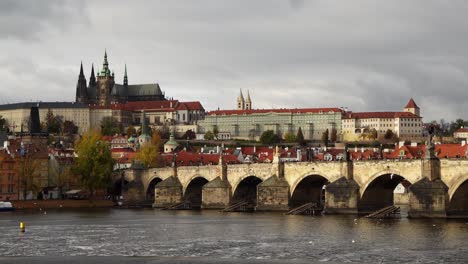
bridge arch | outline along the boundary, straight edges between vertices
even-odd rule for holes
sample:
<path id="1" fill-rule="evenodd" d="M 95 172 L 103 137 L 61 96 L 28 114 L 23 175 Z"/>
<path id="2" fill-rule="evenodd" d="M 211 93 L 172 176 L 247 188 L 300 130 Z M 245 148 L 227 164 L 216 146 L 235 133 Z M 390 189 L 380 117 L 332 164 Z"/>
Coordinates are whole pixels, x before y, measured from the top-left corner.
<path id="1" fill-rule="evenodd" d="M 201 176 L 193 176 L 188 183 L 184 190 L 184 201 L 189 202 L 190 202 L 192 208 L 201 208 L 202 200 L 202 188 L 205 184 L 209 182 L 205 177 Z"/>
<path id="2" fill-rule="evenodd" d="M 394 191 L 398 184 L 405 182 L 409 185 L 413 184 L 402 176 L 398 174 L 390 172 L 390 173 L 387 172 L 375 177 L 372 177 L 368 183 L 361 188 L 361 196 L 359 200 L 358 206 L 358 210 L 365 213 L 374 211 L 384 207 L 394 205 Z"/>
<path id="3" fill-rule="evenodd" d="M 234 203 L 245 200 L 251 204 L 256 205 L 257 199 L 257 185 L 264 181 L 260 178 L 256 176 L 252 175 L 248 176 L 246 176 L 241 178 L 233 190 L 232 203 Z"/>
<path id="4" fill-rule="evenodd" d="M 155 177 L 151 179 L 151 180 L 148 184 L 148 185 L 146 189 L 145 196 L 146 200 L 155 202 L 154 201 L 155 199 L 155 186 L 160 182 L 164 180 L 160 177 Z"/>
<path id="5" fill-rule="evenodd" d="M 324 200 L 324 186 L 329 183 L 328 179 L 320 175 L 316 174 L 310 174 L 312 175 L 307 175 L 300 178 L 296 181 L 294 186 L 291 191 L 291 195 L 289 203 L 291 207 L 295 207 L 311 202 L 313 202 L 319 205 L 323 204 Z"/>
<path id="6" fill-rule="evenodd" d="M 316 176 L 324 178 L 327 182 L 331 182 L 336 179 L 334 179 L 331 177 L 323 173 L 319 173 L 312 171 L 311 171 L 301 175 L 301 176 L 295 179 L 292 184 L 290 182 L 290 192 L 292 195 L 295 191 L 298 185 L 306 178 L 310 176 Z"/>
<path id="7" fill-rule="evenodd" d="M 463 190 L 459 188 L 466 183 L 467 180 L 468 182 L 468 175 L 464 175 L 455 180 L 454 182 L 450 187 L 448 191 L 449 197 L 449 199 L 451 202 L 455 194 L 456 193 L 461 190 Z"/>
<path id="8" fill-rule="evenodd" d="M 403 175 L 401 171 L 400 170 L 392 169 L 385 169 L 387 170 L 380 171 L 371 175 L 371 176 L 367 178 L 367 180 L 361 185 L 360 183 L 360 195 L 361 199 L 364 193 L 368 188 L 370 184 L 376 180 L 378 178 L 384 175 L 397 175 L 403 177 L 404 179 L 408 179 L 405 177 L 401 175 Z M 411 180 L 407 180 L 410 181 L 411 183 L 415 183 Z"/>

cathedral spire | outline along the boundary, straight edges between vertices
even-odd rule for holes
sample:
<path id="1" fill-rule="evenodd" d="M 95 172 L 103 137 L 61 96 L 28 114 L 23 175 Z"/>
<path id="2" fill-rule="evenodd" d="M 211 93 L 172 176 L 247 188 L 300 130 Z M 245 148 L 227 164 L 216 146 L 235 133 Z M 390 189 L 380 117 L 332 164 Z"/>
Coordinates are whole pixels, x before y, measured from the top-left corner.
<path id="1" fill-rule="evenodd" d="M 81 60 L 80 67 L 80 72 L 79 77 L 83 77 L 82 76 L 84 77 L 83 69 L 83 65 Z"/>
<path id="2" fill-rule="evenodd" d="M 240 94 L 238 98 L 237 99 L 237 109 L 240 110 L 245 110 L 245 100 L 243 96 L 242 89 L 240 89 Z"/>
<path id="3" fill-rule="evenodd" d="M 111 72 L 108 66 L 109 66 L 109 64 L 107 58 L 107 51 L 105 50 L 103 65 L 103 67 L 101 71 L 101 76 L 111 76 Z"/>
<path id="4" fill-rule="evenodd" d="M 245 109 L 247 110 L 251 110 L 252 108 L 252 102 L 250 97 L 250 93 L 248 89 L 247 93 L 248 91 L 247 97 L 245 103 Z"/>
<path id="5" fill-rule="evenodd" d="M 84 75 L 82 61 L 80 64 L 80 71 L 77 84 L 76 91 L 76 102 L 82 103 L 86 103 L 87 97 L 87 92 L 86 79 Z"/>
<path id="6" fill-rule="evenodd" d="M 128 80 L 127 71 L 127 67 L 125 63 L 124 79 L 123 82 L 124 85 L 128 85 Z"/>
<path id="7" fill-rule="evenodd" d="M 92 67 L 89 81 L 89 87 L 93 87 L 96 86 L 96 79 L 94 71 L 94 66 L 92 63 Z"/>

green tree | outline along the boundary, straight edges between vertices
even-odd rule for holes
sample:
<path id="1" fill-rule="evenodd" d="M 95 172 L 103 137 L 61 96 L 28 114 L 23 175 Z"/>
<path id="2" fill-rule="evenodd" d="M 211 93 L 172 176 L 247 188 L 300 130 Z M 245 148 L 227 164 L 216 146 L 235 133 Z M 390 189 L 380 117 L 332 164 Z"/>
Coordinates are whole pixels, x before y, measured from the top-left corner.
<path id="1" fill-rule="evenodd" d="M 7 131 L 8 129 L 8 127 L 7 120 L 0 115 L 0 131 Z"/>
<path id="2" fill-rule="evenodd" d="M 284 136 L 284 140 L 288 143 L 295 143 L 297 141 L 297 137 L 294 134 L 290 133 L 286 133 Z"/>
<path id="3" fill-rule="evenodd" d="M 73 121 L 65 120 L 67 121 L 63 122 L 63 133 L 70 135 L 79 133 L 78 132 L 78 128 L 74 123 Z"/>
<path id="4" fill-rule="evenodd" d="M 280 137 L 276 134 L 275 134 L 273 130 L 267 130 L 263 132 L 260 138 L 260 142 L 265 145 L 270 145 L 275 143 L 279 143 L 280 141 Z"/>
<path id="5" fill-rule="evenodd" d="M 76 143 L 75 150 L 78 157 L 76 158 L 72 169 L 75 174 L 79 176 L 82 184 L 87 188 L 91 195 L 94 195 L 96 189 L 108 187 L 111 181 L 111 176 L 114 162 L 111 156 L 111 152 L 105 142 L 101 141 L 101 135 L 95 131 L 89 131 L 83 135 L 83 137 Z"/>
<path id="6" fill-rule="evenodd" d="M 158 164 L 158 158 L 159 154 L 158 149 L 154 144 L 146 144 L 141 147 L 140 148 L 136 156 L 135 155 L 135 159 L 139 161 L 146 167 L 156 167 Z"/>
<path id="7" fill-rule="evenodd" d="M 296 137 L 296 140 L 299 145 L 304 146 L 306 143 L 301 127 L 299 127 Z"/>
<path id="8" fill-rule="evenodd" d="M 122 131 L 122 126 L 115 118 L 111 117 L 104 117 L 101 121 L 101 131 L 102 135 L 108 136 L 112 136 L 116 134 L 120 134 Z"/>
<path id="9" fill-rule="evenodd" d="M 327 128 L 322 134 L 322 141 L 326 147 L 327 145 L 328 147 L 329 139 L 329 131 Z"/>
<path id="10" fill-rule="evenodd" d="M 218 137 L 219 131 L 216 125 L 213 130 L 213 134 L 215 139 L 219 138 Z"/>
<path id="11" fill-rule="evenodd" d="M 196 138 L 196 133 L 190 129 L 189 130 L 188 129 L 182 137 L 182 139 L 192 140 Z"/>
<path id="12" fill-rule="evenodd" d="M 45 129 L 47 133 L 57 134 L 60 133 L 62 125 L 62 121 L 60 117 L 54 115 L 50 108 L 49 109 L 46 116 L 45 121 Z"/>
<path id="13" fill-rule="evenodd" d="M 129 126 L 126 131 L 126 135 L 129 136 L 136 135 L 137 133 L 136 129 L 134 128 L 136 127 L 130 126 Z"/>
<path id="14" fill-rule="evenodd" d="M 374 128 L 372 128 L 370 132 L 370 139 L 374 140 L 378 138 L 378 133 L 376 129 Z"/>
<path id="15" fill-rule="evenodd" d="M 215 138 L 213 133 L 210 131 L 209 131 L 205 133 L 204 138 L 206 140 L 214 140 L 214 138 Z"/>
<path id="16" fill-rule="evenodd" d="M 330 141 L 332 142 L 336 142 L 337 140 L 337 130 L 336 128 L 332 128 L 330 137 Z"/>

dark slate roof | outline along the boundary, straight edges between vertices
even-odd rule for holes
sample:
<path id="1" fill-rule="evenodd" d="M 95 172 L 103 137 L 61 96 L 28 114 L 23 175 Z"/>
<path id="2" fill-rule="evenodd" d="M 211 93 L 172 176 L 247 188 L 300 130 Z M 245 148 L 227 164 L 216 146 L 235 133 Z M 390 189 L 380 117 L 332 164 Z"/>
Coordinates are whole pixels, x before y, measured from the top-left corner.
<path id="1" fill-rule="evenodd" d="M 153 83 L 155 84 L 144 84 L 132 85 L 128 85 L 128 96 L 141 96 L 158 95 L 162 95 L 162 92 L 158 83 Z"/>
<path id="2" fill-rule="evenodd" d="M 124 85 L 118 84 L 114 84 L 114 86 L 111 92 L 112 95 L 125 96 L 129 96 L 133 97 L 138 96 L 162 96 L 163 94 L 158 83 L 153 83 L 155 84 L 144 84 L 128 85 L 127 89 Z"/>
<path id="3" fill-rule="evenodd" d="M 126 88 L 124 88 L 126 87 L 120 84 L 114 84 L 114 86 L 111 92 L 111 95 L 125 96 L 126 97 L 128 93 Z"/>
<path id="4" fill-rule="evenodd" d="M 87 89 L 88 98 L 93 100 L 97 98 L 97 90 L 96 86 L 89 86 Z"/>
<path id="5" fill-rule="evenodd" d="M 10 104 L 0 105 L 0 110 L 4 110 L 23 109 L 30 109 L 31 107 L 35 107 L 39 106 L 39 108 L 87 108 L 89 107 L 85 104 L 78 103 L 74 102 L 23 102 L 21 103 L 16 103 Z"/>

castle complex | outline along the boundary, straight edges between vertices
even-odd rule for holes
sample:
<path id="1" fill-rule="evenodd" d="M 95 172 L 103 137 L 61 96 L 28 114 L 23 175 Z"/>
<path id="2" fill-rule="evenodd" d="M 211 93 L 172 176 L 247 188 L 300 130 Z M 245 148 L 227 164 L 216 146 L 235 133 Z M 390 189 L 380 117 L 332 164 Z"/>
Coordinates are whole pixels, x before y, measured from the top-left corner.
<path id="1" fill-rule="evenodd" d="M 106 52 L 105 51 L 103 66 L 101 72 L 98 69 L 97 80 L 94 71 L 94 64 L 92 67 L 88 86 L 86 83 L 86 79 L 83 72 L 83 65 L 81 64 L 76 90 L 76 102 L 91 105 L 108 106 L 111 104 L 123 104 L 128 102 L 141 101 L 161 101 L 166 100 L 164 94 L 161 90 L 158 83 L 150 84 L 141 84 L 129 85 L 126 65 L 123 80 L 123 84 L 119 84 L 115 83 L 115 74 L 110 70 Z"/>
<path id="2" fill-rule="evenodd" d="M 114 72 L 109 67 L 107 52 L 105 52 L 101 70 L 97 68 L 97 75 L 92 64 L 89 83 L 84 74 L 83 66 L 81 62 L 76 89 L 75 102 L 50 103 L 46 102 L 7 104 L 0 106 L 0 115 L 7 119 L 10 129 L 15 132 L 26 131 L 30 106 L 37 106 L 42 120 L 49 111 L 63 119 L 73 121 L 79 128 L 79 134 L 91 128 L 99 128 L 104 118 L 114 118 L 125 127 L 141 125 L 142 112 L 145 111 L 145 117 L 149 126 L 156 129 L 169 125 L 178 137 L 188 130 L 194 131 L 201 140 L 205 133 L 217 131 L 218 139 L 258 139 L 264 131 L 271 130 L 282 138 L 287 134 L 297 134 L 300 128 L 305 139 L 320 141 L 324 132 L 335 133 L 338 140 L 347 141 L 376 140 L 368 137 L 377 134 L 379 138 L 389 131 L 401 139 L 420 140 L 423 130 L 420 109 L 412 98 L 401 112 L 352 112 L 337 108 L 327 108 L 254 109 L 249 89 L 245 97 L 241 89 L 236 101 L 235 110 L 217 110 L 206 113 L 200 102 L 183 102 L 168 98 L 157 83 L 141 84 L 131 84 L 125 66 L 121 84 L 116 83 Z"/>

